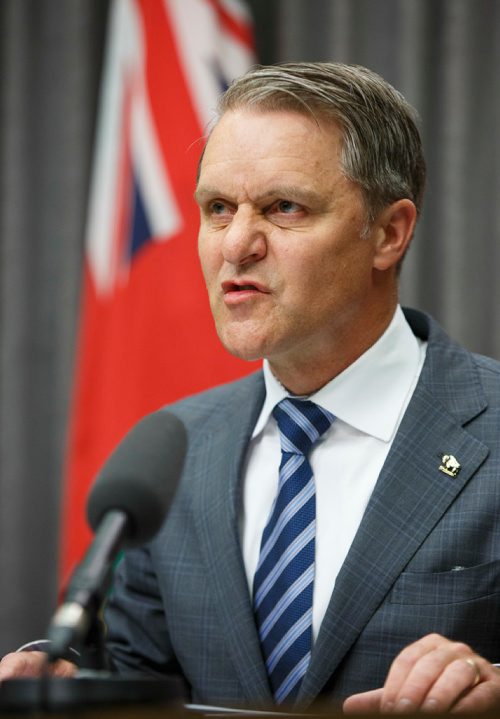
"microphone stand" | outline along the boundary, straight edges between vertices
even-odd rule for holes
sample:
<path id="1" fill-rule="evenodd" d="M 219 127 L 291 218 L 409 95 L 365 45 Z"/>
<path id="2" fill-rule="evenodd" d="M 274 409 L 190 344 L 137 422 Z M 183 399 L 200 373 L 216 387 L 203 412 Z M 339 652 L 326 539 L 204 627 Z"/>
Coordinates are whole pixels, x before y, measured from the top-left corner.
<path id="1" fill-rule="evenodd" d="M 155 678 L 119 675 L 107 671 L 83 668 L 76 677 L 64 678 L 51 676 L 51 668 L 59 658 L 74 659 L 75 655 L 80 653 L 86 656 L 99 654 L 98 647 L 102 639 L 97 617 L 110 584 L 115 560 L 121 546 L 128 517 L 124 512 L 113 510 L 106 514 L 95 534 L 95 538 L 83 560 L 73 574 L 65 599 L 56 612 L 49 626 L 47 649 L 47 659 L 41 676 L 34 678 L 23 678 L 0 681 L 0 714 L 7 712 L 24 713 L 69 711 L 87 709 L 142 706 L 181 708 L 186 700 L 186 686 L 180 677 L 171 676 L 160 679 Z M 94 655 L 92 664 L 99 663 Z"/>
<path id="2" fill-rule="evenodd" d="M 186 447 L 186 433 L 183 423 L 175 416 L 166 412 L 158 412 L 144 418 L 126 436 L 110 457 L 93 487 L 88 504 L 90 523 L 95 529 L 95 536 L 83 560 L 77 567 L 68 585 L 64 600 L 49 625 L 47 649 L 48 658 L 45 670 L 39 678 L 13 679 L 0 682 L 0 714 L 6 711 L 23 712 L 45 711 L 140 704 L 166 705 L 179 704 L 185 699 L 185 685 L 181 677 L 142 678 L 115 675 L 109 672 L 84 672 L 74 678 L 58 678 L 51 675 L 51 667 L 57 660 L 71 656 L 70 651 L 87 648 L 102 604 L 111 581 L 115 561 L 122 547 L 143 544 L 151 539 L 159 529 L 169 507 L 181 473 Z"/>
<path id="3" fill-rule="evenodd" d="M 92 626 L 96 620 L 98 612 L 110 587 L 115 561 L 123 542 L 129 520 L 128 516 L 120 510 L 111 510 L 105 514 L 97 529 L 93 540 L 83 560 L 77 567 L 70 580 L 64 601 L 57 610 L 49 626 L 48 635 L 50 642 L 48 649 L 49 662 L 54 663 L 57 659 L 67 657 L 69 649 L 79 651 L 87 640 Z"/>

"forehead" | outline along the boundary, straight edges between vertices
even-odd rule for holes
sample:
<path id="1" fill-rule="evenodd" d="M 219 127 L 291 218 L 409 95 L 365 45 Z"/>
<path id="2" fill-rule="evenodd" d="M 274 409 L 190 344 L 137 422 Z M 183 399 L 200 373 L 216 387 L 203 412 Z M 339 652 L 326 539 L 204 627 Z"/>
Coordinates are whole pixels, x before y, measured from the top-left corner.
<path id="1" fill-rule="evenodd" d="M 215 172 L 265 170 L 270 171 L 296 167 L 316 171 L 327 165 L 331 168 L 339 162 L 342 139 L 340 127 L 332 120 L 324 120 L 293 111 L 263 111 L 251 109 L 240 109 L 226 112 L 215 126 L 207 142 L 200 164 L 200 176 Z"/>

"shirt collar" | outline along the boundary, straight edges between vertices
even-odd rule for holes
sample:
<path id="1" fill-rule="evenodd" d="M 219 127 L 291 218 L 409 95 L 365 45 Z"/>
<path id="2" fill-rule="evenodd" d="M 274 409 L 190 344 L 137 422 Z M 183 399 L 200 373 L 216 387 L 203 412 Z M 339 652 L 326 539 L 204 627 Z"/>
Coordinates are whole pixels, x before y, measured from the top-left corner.
<path id="1" fill-rule="evenodd" d="M 415 337 L 399 305 L 390 324 L 382 336 L 362 355 L 351 365 L 309 398 L 351 426 L 383 441 L 391 441 L 417 382 L 425 355 L 425 343 Z M 268 362 L 264 360 L 264 377 L 266 389 L 266 398 L 252 435 L 256 437 L 264 428 L 275 405 L 289 394 L 271 372 Z"/>

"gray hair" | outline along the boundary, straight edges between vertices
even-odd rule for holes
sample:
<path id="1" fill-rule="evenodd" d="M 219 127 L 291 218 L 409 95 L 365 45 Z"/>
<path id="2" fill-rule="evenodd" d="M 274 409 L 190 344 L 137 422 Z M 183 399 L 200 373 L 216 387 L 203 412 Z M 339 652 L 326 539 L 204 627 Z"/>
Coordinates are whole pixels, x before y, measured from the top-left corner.
<path id="1" fill-rule="evenodd" d="M 217 109 L 220 117 L 228 111 L 244 108 L 254 108 L 265 111 L 291 110 L 319 118 L 331 119 L 339 125 L 343 134 L 343 146 L 341 150 L 341 167 L 345 176 L 359 185 L 363 192 L 370 223 L 383 208 L 399 199 L 407 198 L 412 200 L 420 213 L 425 183 L 425 163 L 420 136 L 417 126 L 418 116 L 414 109 L 398 91 L 377 74 L 361 66 L 336 63 L 300 63 L 257 66 L 233 82 L 229 88 L 220 98 Z"/>

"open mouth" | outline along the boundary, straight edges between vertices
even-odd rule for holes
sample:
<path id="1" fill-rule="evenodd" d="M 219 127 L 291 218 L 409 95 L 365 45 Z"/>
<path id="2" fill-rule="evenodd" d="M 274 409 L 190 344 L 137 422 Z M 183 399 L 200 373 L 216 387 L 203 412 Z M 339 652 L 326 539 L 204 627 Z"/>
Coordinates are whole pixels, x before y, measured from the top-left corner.
<path id="1" fill-rule="evenodd" d="M 238 292 L 248 290 L 253 290 L 258 291 L 255 285 L 233 285 L 232 289 L 230 290 L 233 291 Z"/>
<path id="2" fill-rule="evenodd" d="M 224 294 L 241 292 L 248 291 L 260 292 L 264 290 L 255 284 L 239 284 L 232 282 L 223 282 L 222 287 Z"/>

